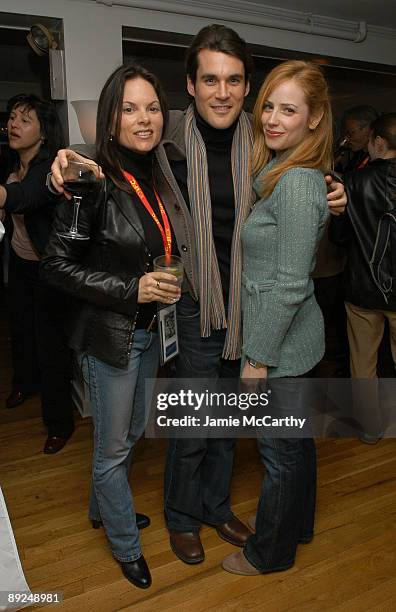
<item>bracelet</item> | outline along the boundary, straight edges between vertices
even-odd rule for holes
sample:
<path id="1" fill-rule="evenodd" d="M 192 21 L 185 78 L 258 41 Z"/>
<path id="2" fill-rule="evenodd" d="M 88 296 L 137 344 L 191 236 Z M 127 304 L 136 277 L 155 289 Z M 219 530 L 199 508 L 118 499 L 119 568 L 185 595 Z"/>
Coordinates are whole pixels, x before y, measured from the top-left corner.
<path id="1" fill-rule="evenodd" d="M 253 359 L 247 358 L 248 363 L 254 368 L 257 369 L 265 368 L 267 367 L 266 364 L 257 361 Z"/>

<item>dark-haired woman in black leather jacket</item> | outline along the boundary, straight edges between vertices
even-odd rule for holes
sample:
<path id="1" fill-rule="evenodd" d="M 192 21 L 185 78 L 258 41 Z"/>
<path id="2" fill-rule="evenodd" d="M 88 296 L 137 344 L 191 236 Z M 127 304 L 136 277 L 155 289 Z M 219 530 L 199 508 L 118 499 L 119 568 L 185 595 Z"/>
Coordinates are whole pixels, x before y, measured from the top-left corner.
<path id="1" fill-rule="evenodd" d="M 152 260 L 165 252 L 178 253 L 178 242 L 171 225 L 177 214 L 155 189 L 156 152 L 167 116 L 165 101 L 157 79 L 140 66 L 130 65 L 119 68 L 108 79 L 99 99 L 96 143 L 97 157 L 106 177 L 101 195 L 91 202 L 83 202 L 79 220 L 79 229 L 91 237 L 88 241 L 71 240 L 58 235 L 70 226 L 72 206 L 67 202 L 59 206 L 53 233 L 42 264 L 42 273 L 49 282 L 80 299 L 80 309 L 76 314 L 71 332 L 71 346 L 78 352 L 84 375 L 89 385 L 94 428 L 93 482 L 89 513 L 92 521 L 102 521 L 113 554 L 120 563 L 125 576 L 138 587 L 147 588 L 151 583 L 150 573 L 142 554 L 128 475 L 133 448 L 145 429 L 145 379 L 155 378 L 158 364 L 158 337 L 154 324 L 158 301 L 170 304 L 178 300 L 180 293 L 173 275 L 152 271 Z"/>

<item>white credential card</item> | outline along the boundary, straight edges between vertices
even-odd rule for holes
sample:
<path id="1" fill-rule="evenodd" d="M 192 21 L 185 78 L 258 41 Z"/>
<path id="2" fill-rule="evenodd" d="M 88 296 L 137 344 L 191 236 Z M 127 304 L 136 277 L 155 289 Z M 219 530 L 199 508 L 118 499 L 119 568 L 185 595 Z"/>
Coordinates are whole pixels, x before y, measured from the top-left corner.
<path id="1" fill-rule="evenodd" d="M 177 305 L 173 304 L 169 306 L 158 310 L 158 323 L 160 338 L 161 355 L 160 356 L 161 366 L 165 363 L 178 355 L 179 350 L 178 341 L 176 306 Z"/>

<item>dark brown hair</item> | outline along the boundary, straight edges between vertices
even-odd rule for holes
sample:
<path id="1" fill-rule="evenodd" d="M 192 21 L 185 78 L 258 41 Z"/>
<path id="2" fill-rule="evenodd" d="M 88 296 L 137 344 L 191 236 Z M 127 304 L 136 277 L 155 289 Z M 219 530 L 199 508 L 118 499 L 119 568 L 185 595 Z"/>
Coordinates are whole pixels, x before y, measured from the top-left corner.
<path id="1" fill-rule="evenodd" d="M 102 166 L 103 170 L 120 188 L 129 191 L 127 184 L 123 178 L 120 153 L 117 146 L 119 139 L 125 83 L 130 80 L 137 78 L 142 78 L 153 86 L 159 101 L 163 117 L 163 132 L 165 131 L 168 119 L 168 107 L 165 95 L 157 77 L 143 67 L 137 64 L 127 64 L 119 67 L 110 75 L 105 84 L 100 95 L 98 106 L 96 128 L 96 137 L 97 161 Z"/>
<path id="2" fill-rule="evenodd" d="M 361 126 L 368 125 L 377 119 L 379 115 L 375 108 L 369 105 L 359 105 L 346 110 L 342 118 L 342 124 L 344 125 L 347 119 L 357 120 Z"/>
<path id="3" fill-rule="evenodd" d="M 396 113 L 388 113 L 382 115 L 374 121 L 372 122 L 370 127 L 371 131 L 370 137 L 373 141 L 378 135 L 385 140 L 389 148 L 396 151 Z"/>
<path id="4" fill-rule="evenodd" d="M 222 25 L 216 24 L 212 24 L 201 29 L 194 38 L 186 53 L 185 64 L 187 74 L 195 85 L 199 62 L 198 58 L 199 52 L 206 49 L 223 53 L 237 58 L 241 60 L 244 66 L 245 74 L 245 82 L 249 81 L 253 68 L 253 61 L 245 41 L 232 29 Z"/>
<path id="5" fill-rule="evenodd" d="M 51 102 L 44 100 L 33 94 L 29 94 L 21 93 L 8 100 L 7 107 L 8 116 L 13 110 L 18 108 L 27 113 L 31 110 L 35 110 L 40 127 L 43 142 L 36 156 L 30 161 L 29 166 L 40 162 L 46 159 L 52 160 L 56 155 L 58 150 L 64 148 L 65 142 L 61 123 L 54 104 Z"/>

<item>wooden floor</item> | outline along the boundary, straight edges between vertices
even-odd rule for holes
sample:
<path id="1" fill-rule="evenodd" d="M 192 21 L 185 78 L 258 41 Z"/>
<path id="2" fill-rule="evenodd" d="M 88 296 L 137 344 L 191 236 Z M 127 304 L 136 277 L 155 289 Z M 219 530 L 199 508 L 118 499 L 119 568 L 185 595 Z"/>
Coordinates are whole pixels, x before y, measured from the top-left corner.
<path id="1" fill-rule="evenodd" d="M 214 530 L 206 527 L 201 532 L 207 559 L 199 566 L 188 566 L 178 560 L 170 550 L 162 513 L 162 477 L 165 448 L 164 441 L 143 440 L 138 448 L 131 478 L 137 507 L 152 517 L 152 525 L 141 533 L 143 550 L 152 572 L 153 585 L 147 592 L 135 588 L 126 581 L 111 555 L 102 530 L 92 530 L 87 518 L 92 426 L 89 419 L 77 419 L 75 435 L 58 455 L 46 456 L 41 452 L 45 436 L 39 413 L 39 402 L 36 398 L 11 411 L 4 410 L 4 400 L 9 390 L 10 374 L 5 322 L 0 316 L 0 482 L 6 501 L 26 579 L 32 591 L 63 591 L 64 602 L 52 608 L 63 612 L 135 610 L 139 612 L 172 610 L 193 612 L 213 610 L 312 611 L 396 611 L 396 439 L 387 439 L 372 447 L 353 440 L 323 440 L 318 442 L 319 482 L 316 536 L 312 544 L 299 547 L 295 566 L 290 571 L 249 578 L 228 574 L 220 566 L 223 557 L 236 549 L 219 539 Z M 232 495 L 234 512 L 244 520 L 255 511 L 262 473 L 253 441 L 244 440 L 238 445 Z"/>

